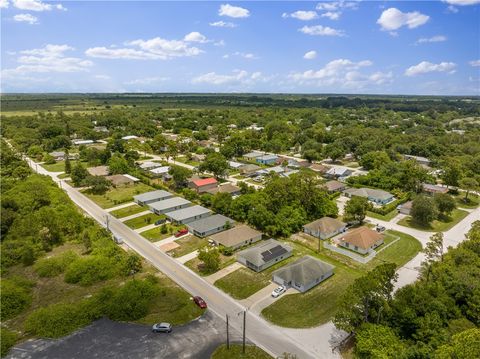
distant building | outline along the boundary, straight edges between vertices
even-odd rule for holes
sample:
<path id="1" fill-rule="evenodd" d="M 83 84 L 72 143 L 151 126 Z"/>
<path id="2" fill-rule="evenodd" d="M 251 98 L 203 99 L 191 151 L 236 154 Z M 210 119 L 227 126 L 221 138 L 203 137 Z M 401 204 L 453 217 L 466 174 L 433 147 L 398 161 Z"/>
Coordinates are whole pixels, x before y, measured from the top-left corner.
<path id="1" fill-rule="evenodd" d="M 105 176 L 109 175 L 109 170 L 108 166 L 107 166 L 101 165 L 103 166 L 99 166 L 87 168 L 87 172 L 88 171 L 90 175 L 95 176 Z"/>
<path id="2" fill-rule="evenodd" d="M 207 155 L 201 154 L 192 154 L 192 160 L 196 162 L 203 162 L 205 160 L 206 156 Z"/>
<path id="3" fill-rule="evenodd" d="M 229 161 L 228 163 L 230 167 L 234 169 L 238 169 L 243 165 L 245 164 L 242 163 L 233 161 Z"/>
<path id="4" fill-rule="evenodd" d="M 257 171 L 261 169 L 261 167 L 257 165 L 253 164 L 245 164 L 240 167 L 239 168 L 240 174 L 244 176 L 250 176 L 254 175 Z"/>
<path id="5" fill-rule="evenodd" d="M 155 177 L 160 177 L 164 179 L 168 179 L 170 177 L 169 174 L 170 166 L 160 166 L 162 167 L 157 167 L 149 170 L 149 174 L 150 173 Z"/>
<path id="6" fill-rule="evenodd" d="M 367 227 L 363 226 L 352 230 L 348 232 L 340 239 L 339 244 L 344 247 L 352 250 L 361 254 L 366 254 L 370 251 L 383 244 L 384 240 L 384 236 L 376 231 L 370 229 Z"/>
<path id="7" fill-rule="evenodd" d="M 309 168 L 314 171 L 321 174 L 325 174 L 329 169 L 330 171 L 330 167 L 326 166 L 322 164 L 313 163 Z"/>
<path id="8" fill-rule="evenodd" d="M 79 145 L 77 146 L 83 145 L 87 145 L 92 144 L 95 142 L 92 140 L 86 140 L 78 139 L 76 140 L 72 140 L 73 145 Z"/>
<path id="9" fill-rule="evenodd" d="M 132 185 L 137 182 L 141 180 L 133 176 L 127 174 L 121 175 L 123 174 L 115 174 L 117 175 L 106 176 L 105 178 L 111 182 L 113 186 L 117 187 L 121 186 L 125 186 Z"/>
<path id="10" fill-rule="evenodd" d="M 345 231 L 346 229 L 346 224 L 340 220 L 328 217 L 324 217 L 322 218 L 307 224 L 303 226 L 304 232 L 318 238 L 322 239 L 326 239 L 334 236 Z"/>
<path id="11" fill-rule="evenodd" d="M 178 224 L 186 224 L 206 217 L 210 216 L 212 212 L 208 209 L 199 205 L 192 206 L 166 213 L 166 217 L 172 222 Z"/>
<path id="12" fill-rule="evenodd" d="M 137 195 L 133 197 L 135 202 L 141 206 L 149 204 L 155 202 L 163 200 L 174 197 L 175 196 L 171 193 L 167 191 L 163 190 L 154 190 L 156 191 L 152 191 Z"/>
<path id="13" fill-rule="evenodd" d="M 256 158 L 256 162 L 259 163 L 266 165 L 274 165 L 277 159 L 279 157 L 275 155 L 271 155 L 267 154 L 268 155 L 264 155 L 257 157 Z"/>
<path id="14" fill-rule="evenodd" d="M 174 197 L 154 202 L 149 204 L 150 210 L 156 214 L 159 215 L 174 211 L 187 207 L 189 207 L 192 203 L 184 198 L 178 197 Z"/>
<path id="15" fill-rule="evenodd" d="M 428 158 L 419 156 L 409 155 L 403 155 L 404 159 L 409 160 L 414 160 L 421 165 L 430 166 L 431 162 Z"/>
<path id="16" fill-rule="evenodd" d="M 95 126 L 94 129 L 95 132 L 101 132 L 105 133 L 109 132 L 108 128 L 105 126 Z"/>
<path id="17" fill-rule="evenodd" d="M 250 161 L 254 160 L 258 157 L 262 156 L 264 154 L 261 152 L 257 151 L 253 151 L 243 155 L 243 158 Z"/>
<path id="18" fill-rule="evenodd" d="M 444 193 L 442 194 L 448 193 L 448 189 L 449 188 L 431 184 L 423 183 L 422 186 L 423 192 L 425 192 L 427 194 L 432 196 L 437 193 Z"/>
<path id="19" fill-rule="evenodd" d="M 124 136 L 123 135 L 122 140 L 126 140 L 126 141 L 134 139 L 138 139 L 138 136 L 132 135 L 126 135 L 128 136 Z"/>
<path id="20" fill-rule="evenodd" d="M 219 193 L 228 193 L 233 196 L 236 196 L 241 194 L 241 188 L 230 183 L 226 183 L 217 187 L 209 189 L 205 192 L 212 194 Z"/>
<path id="21" fill-rule="evenodd" d="M 234 249 L 260 241 L 262 238 L 262 233 L 246 225 L 241 225 L 236 227 L 235 227 L 213 235 L 209 238 L 212 240 L 218 245 L 222 245 L 227 248 Z"/>
<path id="22" fill-rule="evenodd" d="M 328 193 L 332 194 L 336 192 L 341 192 L 345 190 L 346 189 L 346 185 L 343 183 L 335 180 L 331 180 L 320 186 L 322 186 L 326 188 Z"/>
<path id="23" fill-rule="evenodd" d="M 291 256 L 292 256 L 292 248 L 289 246 L 273 239 L 269 239 L 253 247 L 248 248 L 239 252 L 236 257 L 238 262 L 255 271 L 259 272 Z"/>
<path id="24" fill-rule="evenodd" d="M 198 193 L 204 193 L 213 188 L 217 187 L 218 183 L 216 179 L 212 177 L 208 178 L 200 179 L 194 179 L 189 182 L 188 187 L 193 189 Z"/>
<path id="25" fill-rule="evenodd" d="M 350 198 L 355 196 L 360 197 L 366 198 L 370 201 L 382 205 L 386 204 L 394 200 L 394 196 L 390 193 L 383 190 L 367 188 L 351 188 L 344 191 L 345 196 L 350 197 Z"/>
<path id="26" fill-rule="evenodd" d="M 142 163 L 138 166 L 143 170 L 148 170 L 153 169 L 158 167 L 162 167 L 162 164 L 157 162 L 147 161 Z"/>
<path id="27" fill-rule="evenodd" d="M 199 237 L 206 237 L 225 230 L 230 228 L 234 226 L 234 221 L 227 217 L 219 214 L 215 214 L 205 218 L 188 223 L 187 226 L 189 232 Z"/>
<path id="28" fill-rule="evenodd" d="M 348 168 L 344 167 L 332 167 L 325 173 L 325 177 L 338 179 L 337 178 L 350 176 L 353 172 L 353 171 Z"/>

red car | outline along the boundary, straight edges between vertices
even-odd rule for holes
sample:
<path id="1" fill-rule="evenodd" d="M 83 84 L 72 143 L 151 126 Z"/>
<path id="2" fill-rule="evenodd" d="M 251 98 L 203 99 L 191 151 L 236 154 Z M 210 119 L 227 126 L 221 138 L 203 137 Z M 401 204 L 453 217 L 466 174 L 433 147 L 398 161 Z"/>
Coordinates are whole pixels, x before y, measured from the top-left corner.
<path id="1" fill-rule="evenodd" d="M 188 229 L 180 229 L 176 234 L 175 232 L 175 237 L 179 237 L 188 233 Z"/>
<path id="2" fill-rule="evenodd" d="M 199 296 L 195 296 L 194 298 L 193 296 L 193 301 L 202 309 L 206 309 L 207 307 L 207 305 L 205 301 Z"/>

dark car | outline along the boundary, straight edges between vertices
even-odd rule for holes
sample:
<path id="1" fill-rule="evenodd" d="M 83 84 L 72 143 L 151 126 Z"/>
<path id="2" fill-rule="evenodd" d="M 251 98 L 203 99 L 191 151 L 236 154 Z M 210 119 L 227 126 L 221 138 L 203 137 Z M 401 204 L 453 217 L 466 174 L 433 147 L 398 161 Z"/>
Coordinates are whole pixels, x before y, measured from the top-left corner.
<path id="1" fill-rule="evenodd" d="M 193 296 L 193 301 L 202 309 L 206 309 L 207 307 L 207 305 L 205 301 L 199 296 L 195 296 L 194 298 Z"/>
<path id="2" fill-rule="evenodd" d="M 155 225 L 165 224 L 164 223 L 166 222 L 166 218 L 160 218 L 162 219 L 158 219 L 155 223 Z"/>
<path id="3" fill-rule="evenodd" d="M 172 330 L 172 325 L 169 323 L 157 323 L 152 326 L 152 332 L 157 333 L 170 333 Z"/>

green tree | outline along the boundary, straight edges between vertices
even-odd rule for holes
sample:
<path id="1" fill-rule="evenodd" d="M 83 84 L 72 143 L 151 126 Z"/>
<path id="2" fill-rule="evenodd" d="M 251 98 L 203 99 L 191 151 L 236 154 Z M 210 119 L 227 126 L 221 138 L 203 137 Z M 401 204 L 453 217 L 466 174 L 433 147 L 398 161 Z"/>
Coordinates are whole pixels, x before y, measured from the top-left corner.
<path id="1" fill-rule="evenodd" d="M 212 209 L 216 211 L 217 212 L 228 215 L 230 211 L 230 207 L 232 202 L 232 198 L 230 194 L 228 193 L 224 193 L 218 192 L 213 196 L 212 203 Z"/>
<path id="2" fill-rule="evenodd" d="M 215 177 L 224 177 L 229 167 L 228 162 L 224 156 L 219 153 L 213 152 L 208 154 L 203 162 L 199 166 L 199 170 L 203 172 L 209 172 L 213 173 Z"/>
<path id="3" fill-rule="evenodd" d="M 220 254 L 218 250 L 219 249 L 213 248 L 204 247 L 199 250 L 198 259 L 202 261 L 204 266 L 205 272 L 211 273 L 216 271 L 219 269 L 220 263 Z"/>
<path id="4" fill-rule="evenodd" d="M 422 264 L 423 269 L 426 274 L 426 280 L 428 283 L 432 268 L 432 264 L 438 260 L 443 261 L 444 250 L 443 247 L 443 232 L 433 234 L 423 250 L 425 254 L 425 260 Z"/>
<path id="5" fill-rule="evenodd" d="M 464 202 L 468 202 L 468 196 L 471 191 L 475 191 L 479 188 L 479 184 L 477 180 L 473 178 L 469 177 L 465 177 L 460 180 L 460 187 L 465 190 L 465 193 Z"/>
<path id="6" fill-rule="evenodd" d="M 365 219 L 367 210 L 369 209 L 370 205 L 367 198 L 362 197 L 354 196 L 346 204 L 344 210 L 344 220 L 348 222 L 357 222 L 362 224 L 364 219 Z"/>
<path id="7" fill-rule="evenodd" d="M 453 336 L 450 343 L 444 345 L 438 348 L 435 352 L 433 358 L 436 359 L 476 359 L 480 358 L 480 329 L 476 328 L 472 328 L 464 331 Z"/>
<path id="8" fill-rule="evenodd" d="M 404 357 L 406 349 L 405 345 L 396 334 L 394 330 L 387 326 L 365 323 L 359 329 L 355 337 L 355 354 L 358 359 L 376 359 L 399 358 Z"/>
<path id="9" fill-rule="evenodd" d="M 191 177 L 192 175 L 192 171 L 187 168 L 179 166 L 173 165 L 171 165 L 169 170 L 169 174 L 171 175 L 176 187 L 179 188 L 185 185 L 187 181 L 187 179 Z"/>
<path id="10" fill-rule="evenodd" d="M 461 166 L 459 162 L 455 160 L 449 160 L 444 167 L 443 170 L 441 177 L 445 185 L 449 186 L 458 187 L 460 179 L 462 178 L 462 171 Z"/>
<path id="11" fill-rule="evenodd" d="M 100 176 L 88 176 L 85 181 L 85 185 L 90 186 L 89 191 L 94 194 L 103 194 L 110 188 L 111 184 L 111 182 L 104 177 Z"/>
<path id="12" fill-rule="evenodd" d="M 69 153 L 69 152 L 67 148 L 65 148 L 65 167 L 64 169 L 65 173 L 70 174 L 72 169 L 71 164 Z"/>
<path id="13" fill-rule="evenodd" d="M 434 201 L 430 198 L 423 195 L 420 195 L 415 197 L 412 203 L 411 215 L 414 221 L 422 225 L 426 226 L 430 224 L 434 220 L 438 217 L 438 210 Z"/>
<path id="14" fill-rule="evenodd" d="M 56 162 L 54 157 L 49 154 L 47 154 L 43 156 L 43 160 L 45 164 L 55 164 Z"/>
<path id="15" fill-rule="evenodd" d="M 108 160 L 109 173 L 113 175 L 114 174 L 123 174 L 127 173 L 130 169 L 130 167 L 127 160 L 124 158 L 118 153 L 116 153 Z"/>
<path id="16" fill-rule="evenodd" d="M 77 187 L 83 185 L 85 180 L 89 175 L 89 174 L 86 168 L 79 162 L 78 161 L 72 169 L 71 174 L 72 183 Z"/>
<path id="17" fill-rule="evenodd" d="M 385 165 L 392 162 L 390 158 L 386 152 L 382 151 L 373 151 L 367 153 L 362 156 L 359 162 L 359 163 L 365 170 L 379 169 Z"/>
<path id="18" fill-rule="evenodd" d="M 452 196 L 446 193 L 438 193 L 434 195 L 434 201 L 440 214 L 443 215 L 450 215 L 452 211 L 456 208 L 456 203 Z"/>
<path id="19" fill-rule="evenodd" d="M 132 275 L 141 271 L 142 269 L 142 260 L 140 256 L 135 253 L 130 253 L 125 259 L 124 270 L 126 275 Z"/>

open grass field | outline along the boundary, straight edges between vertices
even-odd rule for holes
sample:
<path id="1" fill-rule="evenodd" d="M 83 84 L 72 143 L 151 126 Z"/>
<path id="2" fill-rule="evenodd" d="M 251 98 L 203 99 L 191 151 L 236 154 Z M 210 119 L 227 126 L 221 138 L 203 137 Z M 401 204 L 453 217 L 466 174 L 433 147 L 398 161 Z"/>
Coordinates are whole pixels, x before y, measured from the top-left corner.
<path id="1" fill-rule="evenodd" d="M 167 229 L 167 233 L 162 233 L 162 229 L 163 225 L 161 225 L 157 227 L 140 233 L 143 237 L 152 242 L 156 242 L 171 236 L 181 228 L 183 228 L 183 226 L 176 226 L 169 223 L 165 224 L 165 225 Z"/>
<path id="2" fill-rule="evenodd" d="M 414 221 L 412 217 L 410 216 L 404 218 L 399 221 L 398 224 L 408 227 L 424 231 L 437 232 L 441 232 L 446 231 L 450 229 L 458 223 L 464 218 L 468 215 L 468 212 L 460 209 L 455 209 L 450 216 L 444 219 L 440 220 L 434 220 L 429 226 L 425 226 Z"/>
<path id="3" fill-rule="evenodd" d="M 110 212 L 110 214 L 117 218 L 121 218 L 125 217 L 142 212 L 148 209 L 146 208 L 148 207 L 143 207 L 136 204 L 133 204 L 133 205 L 126 207 L 113 211 Z"/>
<path id="4" fill-rule="evenodd" d="M 149 213 L 149 214 L 144 215 L 130 219 L 122 223 L 133 229 L 136 229 L 144 227 L 154 223 L 158 220 L 166 217 L 164 216 L 166 215 L 158 215 L 153 213 Z"/>
<path id="5" fill-rule="evenodd" d="M 201 238 L 196 236 L 190 235 L 185 236 L 174 241 L 181 246 L 168 252 L 174 257 L 180 257 L 199 249 L 207 245 L 209 241 L 205 238 Z"/>
<path id="6" fill-rule="evenodd" d="M 87 190 L 83 190 L 82 193 L 84 194 L 96 203 L 103 208 L 109 208 L 127 202 L 133 201 L 133 196 L 154 190 L 154 188 L 149 186 L 142 183 L 138 183 L 134 185 L 126 187 L 110 188 L 105 194 L 101 195 L 92 194 Z"/>
<path id="7" fill-rule="evenodd" d="M 212 355 L 210 359 L 271 359 L 272 357 L 267 353 L 261 349 L 255 346 L 251 345 L 246 345 L 245 355 L 242 353 L 242 344 L 230 344 L 230 349 L 228 349 L 225 343 L 216 349 Z"/>
<path id="8" fill-rule="evenodd" d="M 65 168 L 65 161 L 59 161 L 54 164 L 41 164 L 42 167 L 46 170 L 50 172 L 64 172 Z M 72 168 L 74 167 L 77 161 L 70 160 Z M 84 163 L 86 162 L 81 162 Z"/>
<path id="9" fill-rule="evenodd" d="M 197 257 L 185 263 L 186 266 L 191 269 L 198 274 L 202 276 L 207 276 L 212 274 L 234 263 L 236 260 L 234 255 L 230 256 L 226 256 L 222 254 L 220 254 L 220 265 L 218 270 L 217 271 L 211 272 L 204 270 L 202 266 L 202 263 Z"/>

